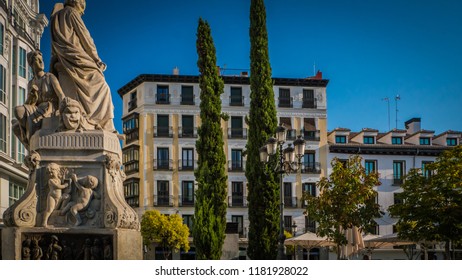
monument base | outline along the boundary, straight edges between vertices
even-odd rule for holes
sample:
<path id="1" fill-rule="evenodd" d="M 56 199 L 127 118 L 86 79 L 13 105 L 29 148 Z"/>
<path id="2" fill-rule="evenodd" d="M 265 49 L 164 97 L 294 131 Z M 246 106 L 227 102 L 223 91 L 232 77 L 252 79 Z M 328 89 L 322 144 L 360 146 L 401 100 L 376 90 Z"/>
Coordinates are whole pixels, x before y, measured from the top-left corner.
<path id="1" fill-rule="evenodd" d="M 139 231 L 127 229 L 61 228 L 29 228 L 9 227 L 2 229 L 2 242 L 1 246 L 2 252 L 2 259 L 7 260 L 72 260 L 142 260 L 142 239 Z"/>

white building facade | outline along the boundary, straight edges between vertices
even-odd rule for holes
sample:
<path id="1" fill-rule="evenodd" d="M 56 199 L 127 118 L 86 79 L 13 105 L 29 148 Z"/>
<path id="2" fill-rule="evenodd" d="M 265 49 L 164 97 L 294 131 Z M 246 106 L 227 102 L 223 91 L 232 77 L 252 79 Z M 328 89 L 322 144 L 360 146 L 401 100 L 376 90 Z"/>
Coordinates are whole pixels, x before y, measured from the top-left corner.
<path id="1" fill-rule="evenodd" d="M 25 190 L 29 173 L 23 163 L 26 150 L 11 131 L 11 122 L 14 118 L 14 107 L 23 103 L 26 99 L 28 82 L 32 77 L 32 72 L 27 63 L 27 53 L 40 47 L 40 39 L 48 21 L 45 15 L 39 13 L 39 0 L 0 0 L 0 224 L 2 224 L 3 212 L 15 201 L 21 197 Z"/>
<path id="2" fill-rule="evenodd" d="M 332 173 L 331 161 L 335 158 L 346 161 L 350 155 L 360 155 L 367 172 L 378 171 L 381 185 L 376 188 L 378 194 L 377 201 L 385 215 L 381 218 L 376 219 L 377 226 L 372 234 L 383 235 L 391 234 L 396 232 L 395 224 L 397 220 L 389 216 L 388 207 L 396 203 L 401 203 L 397 193 L 403 192 L 401 186 L 406 175 L 412 168 L 421 168 L 425 173 L 425 165 L 434 162 L 439 155 L 444 151 L 460 144 L 462 133 L 450 130 L 435 136 L 434 131 L 421 129 L 421 118 L 413 118 L 405 123 L 406 130 L 394 130 L 384 133 L 374 129 L 366 128 L 358 132 L 354 132 L 346 128 L 338 128 L 328 133 L 329 150 L 328 165 L 328 173 Z M 399 253 L 403 250 L 395 250 L 395 253 Z M 396 254 L 387 257 L 396 258 Z"/>

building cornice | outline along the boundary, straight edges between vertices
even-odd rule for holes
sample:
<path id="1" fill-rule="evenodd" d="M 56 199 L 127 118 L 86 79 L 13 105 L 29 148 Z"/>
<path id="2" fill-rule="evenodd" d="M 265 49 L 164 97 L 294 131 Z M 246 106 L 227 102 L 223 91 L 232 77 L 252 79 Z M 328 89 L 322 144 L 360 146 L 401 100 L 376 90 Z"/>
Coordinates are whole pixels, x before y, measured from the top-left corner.
<path id="1" fill-rule="evenodd" d="M 438 156 L 446 150 L 450 149 L 450 147 L 442 146 L 433 146 L 411 145 L 392 145 L 370 144 L 371 145 L 363 144 L 354 144 L 351 143 L 347 144 L 329 144 L 329 151 L 332 153 L 360 154 L 395 155 L 402 155 L 425 156 Z"/>
<path id="2" fill-rule="evenodd" d="M 195 75 L 177 75 L 155 74 L 141 74 L 129 82 L 118 90 L 118 94 L 122 97 L 143 83 L 148 82 L 173 83 L 190 83 L 199 84 L 199 76 Z M 326 87 L 329 81 L 330 80 L 324 79 L 296 78 L 273 78 L 274 86 L 295 86 L 318 87 Z M 240 76 L 221 76 L 223 79 L 225 84 L 229 84 L 250 85 L 250 77 Z"/>

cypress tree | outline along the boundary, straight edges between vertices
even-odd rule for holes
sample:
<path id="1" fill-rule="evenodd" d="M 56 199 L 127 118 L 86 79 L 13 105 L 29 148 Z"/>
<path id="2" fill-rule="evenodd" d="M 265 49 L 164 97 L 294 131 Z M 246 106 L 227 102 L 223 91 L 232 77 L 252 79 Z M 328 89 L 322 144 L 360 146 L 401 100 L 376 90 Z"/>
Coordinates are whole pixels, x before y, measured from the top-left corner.
<path id="1" fill-rule="evenodd" d="M 226 160 L 224 150 L 223 132 L 221 126 L 221 120 L 226 117 L 221 113 L 221 101 L 220 96 L 223 92 L 224 83 L 219 74 L 216 64 L 216 53 L 209 24 L 205 20 L 199 19 L 196 44 L 198 56 L 198 66 L 200 73 L 199 81 L 201 92 L 200 114 L 202 123 L 198 130 L 199 138 L 196 143 L 196 147 L 198 155 L 198 168 L 195 172 L 198 189 L 196 193 L 195 209 L 193 233 L 197 259 L 220 259 L 225 236 L 227 206 L 226 202 L 227 190 L 227 177 L 225 171 Z"/>
<path id="2" fill-rule="evenodd" d="M 250 224 L 248 237 L 249 239 L 248 254 L 251 259 L 276 259 L 277 253 L 279 226 L 279 188 L 277 174 L 269 168 L 260 163 L 259 150 L 274 133 L 277 126 L 277 121 L 271 69 L 268 50 L 268 36 L 266 26 L 266 13 L 263 0 L 252 0 L 250 5 L 250 41 L 251 45 L 250 56 L 250 78 L 251 98 L 249 114 L 247 121 L 249 128 L 247 147 L 247 155 L 246 176 L 248 181 L 249 219 Z"/>

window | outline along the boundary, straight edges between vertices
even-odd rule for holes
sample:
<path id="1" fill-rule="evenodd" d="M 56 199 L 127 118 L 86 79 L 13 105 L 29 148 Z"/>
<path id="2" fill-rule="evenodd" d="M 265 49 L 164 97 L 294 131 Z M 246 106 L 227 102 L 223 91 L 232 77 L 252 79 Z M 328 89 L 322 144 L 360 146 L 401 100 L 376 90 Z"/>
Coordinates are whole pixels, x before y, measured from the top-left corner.
<path id="1" fill-rule="evenodd" d="M 403 144 L 403 138 L 401 137 L 392 137 L 392 144 L 395 145 L 399 145 Z"/>
<path id="2" fill-rule="evenodd" d="M 243 187 L 243 182 L 232 182 L 232 189 L 231 206 L 244 206 Z"/>
<path id="3" fill-rule="evenodd" d="M 394 182 L 393 180 L 393 185 L 400 185 L 403 183 L 404 173 L 404 161 L 394 161 L 393 164 L 393 176 Z"/>
<path id="4" fill-rule="evenodd" d="M 6 153 L 7 151 L 7 120 L 5 115 L 0 114 L 0 152 L 2 152 Z"/>
<path id="5" fill-rule="evenodd" d="M 305 230 L 306 232 L 310 232 L 315 233 L 316 231 L 316 222 L 308 216 L 305 216 Z"/>
<path id="6" fill-rule="evenodd" d="M 428 170 L 428 165 L 434 162 L 430 161 L 422 161 L 422 174 L 425 178 L 429 178 L 432 174 L 430 170 Z"/>
<path id="7" fill-rule="evenodd" d="M 420 140 L 420 145 L 430 145 L 430 138 L 428 137 L 421 137 Z"/>
<path id="8" fill-rule="evenodd" d="M 195 104 L 194 99 L 194 95 L 193 86 L 182 86 L 181 89 L 181 105 L 193 105 Z"/>
<path id="9" fill-rule="evenodd" d="M 169 116 L 167 115 L 158 115 L 157 118 L 156 137 L 171 137 L 169 125 Z"/>
<path id="10" fill-rule="evenodd" d="M 314 197 L 316 197 L 317 193 L 316 188 L 316 184 L 314 183 L 303 183 L 302 186 L 302 191 L 303 195 L 307 195 L 308 194 Z M 306 200 L 303 200 L 303 207 L 306 207 L 307 205 Z"/>
<path id="11" fill-rule="evenodd" d="M 124 148 L 123 153 L 123 158 L 124 170 L 126 174 L 130 174 L 135 173 L 139 171 L 139 146 L 135 145 L 133 145 L 128 147 Z"/>
<path id="12" fill-rule="evenodd" d="M 187 225 L 189 229 L 190 233 L 190 235 L 191 235 L 193 228 L 193 215 L 182 215 L 183 220 L 183 224 Z"/>
<path id="13" fill-rule="evenodd" d="M 242 106 L 245 104 L 243 103 L 242 88 L 240 87 L 231 87 L 230 92 L 230 106 Z"/>
<path id="14" fill-rule="evenodd" d="M 346 143 L 346 136 L 335 136 L 335 143 L 339 143 L 343 144 Z"/>
<path id="15" fill-rule="evenodd" d="M 138 113 L 134 113 L 124 119 L 123 120 L 123 133 L 125 134 L 126 138 L 126 144 L 128 144 L 139 139 L 139 115 Z"/>
<path id="16" fill-rule="evenodd" d="M 243 163 L 242 154 L 242 150 L 238 149 L 232 149 L 231 152 L 231 159 L 232 157 L 230 171 L 242 171 L 243 169 Z"/>
<path id="17" fill-rule="evenodd" d="M 291 233 L 293 229 L 292 228 L 292 216 L 284 216 L 284 229 L 290 233 Z"/>
<path id="18" fill-rule="evenodd" d="M 319 130 L 316 129 L 316 120 L 313 118 L 304 118 L 303 131 L 303 138 L 307 141 L 320 141 Z"/>
<path id="19" fill-rule="evenodd" d="M 27 67 L 26 50 L 20 47 L 19 48 L 19 69 L 18 73 L 20 77 L 26 78 L 27 71 Z"/>
<path id="20" fill-rule="evenodd" d="M 169 192 L 169 181 L 157 181 L 157 198 L 156 203 L 157 201 L 157 206 L 171 206 Z"/>
<path id="21" fill-rule="evenodd" d="M 158 148 L 157 151 L 157 169 L 162 170 L 168 170 L 170 169 L 169 152 L 169 148 Z"/>
<path id="22" fill-rule="evenodd" d="M 365 160 L 365 169 L 366 175 L 368 175 L 376 171 L 377 169 L 377 165 L 376 167 L 377 161 L 373 160 Z"/>
<path id="23" fill-rule="evenodd" d="M 375 138 L 372 136 L 364 136 L 363 139 L 363 143 L 366 144 L 374 144 L 375 142 Z"/>
<path id="24" fill-rule="evenodd" d="M 182 184 L 182 195 L 181 202 L 183 206 L 190 206 L 194 205 L 194 182 L 192 181 L 183 181 Z"/>
<path id="25" fill-rule="evenodd" d="M 26 189 L 26 186 L 10 181 L 9 184 L 9 206 L 11 206 L 17 201 L 21 198 L 24 193 Z"/>
<path id="26" fill-rule="evenodd" d="M 290 89 L 286 88 L 280 88 L 279 91 L 279 107 L 284 107 L 291 108 L 292 106 L 292 101 L 290 95 Z"/>
<path id="27" fill-rule="evenodd" d="M 192 148 L 183 148 L 182 151 L 182 161 L 181 166 L 182 170 L 194 170 L 194 149 Z"/>
<path id="28" fill-rule="evenodd" d="M 315 151 L 305 151 L 302 162 L 302 168 L 301 172 L 304 173 L 317 173 L 317 171 L 321 171 L 320 170 L 316 164 L 315 159 Z"/>
<path id="29" fill-rule="evenodd" d="M 457 138 L 447 138 L 446 141 L 447 146 L 457 146 Z"/>
<path id="30" fill-rule="evenodd" d="M 290 182 L 284 182 L 283 186 L 284 186 L 283 190 L 284 194 L 284 203 L 286 207 L 294 207 L 296 206 L 296 202 L 294 198 L 292 196 L 293 192 L 292 191 L 292 183 Z"/>
<path id="31" fill-rule="evenodd" d="M 402 197 L 402 193 L 393 193 L 394 199 L 394 204 L 402 204 L 403 201 Z"/>
<path id="32" fill-rule="evenodd" d="M 4 53 L 4 26 L 1 22 L 0 24 L 0 55 L 3 55 Z"/>
<path id="33" fill-rule="evenodd" d="M 5 103 L 6 105 L 6 69 L 2 66 L 4 65 L 0 65 L 0 103 Z"/>
<path id="34" fill-rule="evenodd" d="M 194 116 L 188 115 L 183 115 L 182 118 L 182 127 L 181 136 L 184 137 L 194 138 L 195 137 L 194 120 Z"/>
<path id="35" fill-rule="evenodd" d="M 238 232 L 240 238 L 244 237 L 243 218 L 243 216 L 239 215 L 232 215 L 231 217 L 232 223 L 237 223 L 238 225 Z"/>
<path id="36" fill-rule="evenodd" d="M 139 179 L 135 178 L 129 178 L 131 179 L 127 179 L 124 183 L 124 193 L 125 199 L 128 204 L 133 207 L 139 207 Z"/>
<path id="37" fill-rule="evenodd" d="M 135 91 L 130 93 L 130 99 L 128 105 L 128 110 L 129 112 L 137 108 L 137 91 Z"/>
<path id="38" fill-rule="evenodd" d="M 316 100 L 314 97 L 314 90 L 310 89 L 303 89 L 303 99 L 302 108 L 315 108 L 317 107 Z"/>
<path id="39" fill-rule="evenodd" d="M 169 92 L 169 88 L 168 85 L 158 85 L 157 88 L 156 103 L 159 104 L 170 104 Z"/>
<path id="40" fill-rule="evenodd" d="M 238 117 L 234 116 L 232 117 L 231 118 L 231 129 L 230 134 L 231 138 L 243 138 L 244 136 L 243 123 L 243 119 L 242 117 Z"/>

